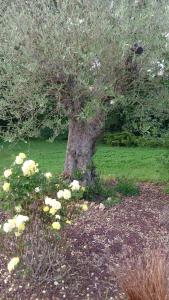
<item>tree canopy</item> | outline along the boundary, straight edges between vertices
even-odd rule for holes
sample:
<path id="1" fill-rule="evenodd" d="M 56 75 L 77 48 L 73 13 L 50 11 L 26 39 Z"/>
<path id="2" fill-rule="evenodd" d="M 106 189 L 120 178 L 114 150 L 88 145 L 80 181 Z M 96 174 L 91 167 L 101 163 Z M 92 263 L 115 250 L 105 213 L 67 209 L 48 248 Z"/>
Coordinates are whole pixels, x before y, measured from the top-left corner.
<path id="1" fill-rule="evenodd" d="M 73 118 L 94 124 L 95 128 L 104 123 L 105 116 L 113 108 L 112 104 L 125 94 L 132 91 L 138 94 L 139 87 L 145 84 L 145 78 L 149 69 L 158 61 L 162 59 L 167 46 L 166 35 L 169 21 L 168 16 L 169 6 L 164 2 L 152 0 L 145 1 L 119 0 L 114 1 L 88 0 L 70 1 L 66 0 L 58 1 L 39 0 L 35 1 L 1 1 L 0 16 L 0 81 L 1 85 L 0 94 L 0 117 L 3 121 L 0 132 L 6 139 L 24 138 L 26 136 L 38 136 L 40 129 L 46 127 L 54 129 L 54 137 L 67 125 L 67 118 Z M 144 50 L 140 56 L 135 49 L 140 47 Z"/>

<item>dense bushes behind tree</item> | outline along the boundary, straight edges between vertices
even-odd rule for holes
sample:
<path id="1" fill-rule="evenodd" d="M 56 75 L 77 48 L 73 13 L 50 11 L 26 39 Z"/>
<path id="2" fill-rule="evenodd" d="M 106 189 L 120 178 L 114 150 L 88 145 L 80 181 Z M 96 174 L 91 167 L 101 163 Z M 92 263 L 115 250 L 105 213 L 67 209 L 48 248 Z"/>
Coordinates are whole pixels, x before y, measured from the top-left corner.
<path id="1" fill-rule="evenodd" d="M 103 141 L 108 145 L 113 146 L 125 146 L 129 147 L 138 146 L 145 147 L 143 146 L 152 147 L 162 147 L 169 148 L 169 134 L 165 134 L 160 137 L 148 136 L 137 136 L 130 132 L 124 131 L 120 132 L 116 132 L 112 133 L 110 132 L 106 132 L 103 137 Z"/>
<path id="2" fill-rule="evenodd" d="M 135 136 L 139 136 L 150 139 L 152 137 L 159 139 L 160 138 L 165 138 L 166 140 L 166 135 L 168 135 L 169 125 L 169 89 L 168 70 L 166 69 L 165 73 L 161 76 L 149 77 L 145 78 L 145 82 L 143 82 L 142 86 L 138 86 L 134 92 L 135 93 L 128 93 L 122 97 L 118 101 L 113 104 L 114 108 L 109 114 L 106 124 L 106 132 L 113 133 L 118 132 L 125 132 L 121 135 L 126 135 L 126 132 Z M 147 87 L 145 90 L 145 86 L 149 86 L 149 90 Z"/>

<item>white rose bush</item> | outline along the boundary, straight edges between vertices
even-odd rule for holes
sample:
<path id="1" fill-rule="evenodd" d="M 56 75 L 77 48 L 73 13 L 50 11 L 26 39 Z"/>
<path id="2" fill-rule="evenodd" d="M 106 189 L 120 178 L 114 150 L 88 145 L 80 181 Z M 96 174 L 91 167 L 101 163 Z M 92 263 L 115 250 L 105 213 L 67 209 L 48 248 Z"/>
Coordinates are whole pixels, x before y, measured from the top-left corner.
<path id="1" fill-rule="evenodd" d="M 15 269 L 18 264 L 20 260 L 19 257 L 13 257 L 8 264 L 7 268 L 8 266 L 8 271 L 11 272 Z"/>
<path id="2" fill-rule="evenodd" d="M 72 182 L 68 182 L 61 176 L 57 176 L 49 172 L 43 173 L 40 169 L 38 163 L 33 160 L 28 158 L 25 153 L 19 153 L 10 168 L 4 170 L 4 172 L 1 178 L 1 198 L 0 202 L 1 206 L 9 211 L 10 216 L 0 227 L 1 237 L 13 238 L 16 245 L 15 250 L 16 253 L 10 253 L 15 255 L 13 258 L 9 257 L 7 268 L 8 272 L 13 272 L 18 265 L 22 265 L 22 258 L 31 255 L 25 255 L 24 251 L 30 252 L 26 245 L 27 236 L 30 235 L 30 228 L 34 228 L 34 223 L 43 224 L 43 229 L 45 233 L 45 238 L 49 236 L 58 237 L 60 238 L 60 231 L 66 226 L 70 226 L 79 212 L 88 210 L 88 205 L 86 201 L 82 200 L 85 191 L 85 187 L 81 185 L 78 180 L 73 180 Z M 8 248 L 4 250 L 10 252 Z M 37 251 L 32 250 L 34 254 Z M 35 258 L 38 262 L 38 257 Z"/>

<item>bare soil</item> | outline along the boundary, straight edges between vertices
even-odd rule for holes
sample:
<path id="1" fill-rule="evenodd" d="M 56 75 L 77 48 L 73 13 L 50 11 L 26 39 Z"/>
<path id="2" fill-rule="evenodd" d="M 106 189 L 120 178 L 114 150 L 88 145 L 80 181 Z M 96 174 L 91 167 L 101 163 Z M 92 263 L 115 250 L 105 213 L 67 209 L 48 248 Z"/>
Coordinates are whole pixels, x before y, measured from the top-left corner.
<path id="1" fill-rule="evenodd" d="M 139 196 L 127 197 L 123 199 L 122 203 L 108 209 L 99 209 L 99 205 L 92 203 L 88 212 L 83 213 L 78 219 L 75 224 L 68 226 L 64 233 L 70 246 L 66 251 L 64 259 L 65 263 L 61 268 L 66 271 L 61 272 L 63 278 L 56 278 L 53 283 L 49 284 L 38 285 L 25 279 L 19 278 L 17 274 L 9 275 L 6 270 L 7 261 L 5 255 L 0 254 L 0 299 L 23 300 L 63 299 L 70 300 L 103 300 L 120 299 L 121 295 L 121 291 L 118 285 L 117 274 L 124 268 L 126 261 L 141 255 L 148 249 L 169 249 L 169 195 L 164 194 L 162 186 L 145 183 L 140 185 L 141 192 Z M 4 217 L 1 212 L 0 219 Z"/>

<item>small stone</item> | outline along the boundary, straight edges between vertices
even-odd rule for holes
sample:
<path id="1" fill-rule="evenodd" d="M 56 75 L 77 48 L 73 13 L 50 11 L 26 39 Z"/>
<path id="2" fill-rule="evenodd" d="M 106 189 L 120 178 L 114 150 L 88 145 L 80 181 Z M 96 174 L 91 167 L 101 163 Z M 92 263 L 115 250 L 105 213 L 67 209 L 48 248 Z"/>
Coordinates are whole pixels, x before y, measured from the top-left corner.
<path id="1" fill-rule="evenodd" d="M 99 209 L 103 211 L 105 208 L 105 206 L 102 202 L 101 204 L 100 202 Z"/>
<path id="2" fill-rule="evenodd" d="M 65 268 L 66 266 L 67 265 L 62 265 L 61 268 Z"/>

